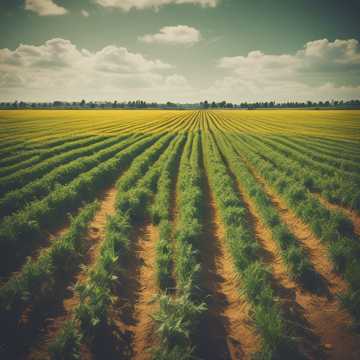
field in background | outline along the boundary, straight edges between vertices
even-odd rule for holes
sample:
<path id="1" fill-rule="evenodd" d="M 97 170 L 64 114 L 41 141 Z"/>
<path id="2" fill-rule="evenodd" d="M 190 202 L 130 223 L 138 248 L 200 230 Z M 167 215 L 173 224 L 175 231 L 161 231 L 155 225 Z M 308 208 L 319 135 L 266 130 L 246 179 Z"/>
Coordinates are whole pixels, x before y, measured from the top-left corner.
<path id="1" fill-rule="evenodd" d="M 262 110 L 243 111 L 83 110 L 35 110 L 30 111 L 0 111 L 0 356 L 5 359 L 74 359 L 78 358 L 135 359 L 191 359 L 193 355 L 203 359 L 248 359 L 256 354 L 263 358 L 360 359 L 360 147 L 360 111 Z"/>

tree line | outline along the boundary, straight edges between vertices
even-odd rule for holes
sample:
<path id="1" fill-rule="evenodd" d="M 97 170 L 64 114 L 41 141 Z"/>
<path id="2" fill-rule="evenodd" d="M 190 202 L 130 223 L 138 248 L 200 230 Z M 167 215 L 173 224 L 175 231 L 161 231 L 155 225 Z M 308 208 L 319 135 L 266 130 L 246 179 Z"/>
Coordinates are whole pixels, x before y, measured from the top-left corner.
<path id="1" fill-rule="evenodd" d="M 317 109 L 324 108 L 360 108 L 360 100 L 351 100 L 347 101 L 341 100 L 315 101 L 297 102 L 277 102 L 273 101 L 257 102 L 242 102 L 238 104 L 224 101 L 218 102 L 206 100 L 198 103 L 175 103 L 169 101 L 165 103 L 152 102 L 148 102 L 141 100 L 123 102 L 113 101 L 88 101 L 82 100 L 73 102 L 65 101 L 39 102 L 27 102 L 23 101 L 5 102 L 0 102 L 0 109 L 218 109 L 246 109 L 250 110 L 255 109 L 297 108 L 313 108 Z"/>

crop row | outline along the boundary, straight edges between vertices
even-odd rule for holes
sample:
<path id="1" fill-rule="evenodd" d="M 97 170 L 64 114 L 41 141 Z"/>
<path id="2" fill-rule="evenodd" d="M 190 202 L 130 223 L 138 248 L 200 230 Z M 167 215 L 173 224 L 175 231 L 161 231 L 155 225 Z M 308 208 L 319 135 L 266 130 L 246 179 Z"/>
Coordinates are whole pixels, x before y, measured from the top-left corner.
<path id="1" fill-rule="evenodd" d="M 53 169 L 64 164 L 77 159 L 81 156 L 84 156 L 92 154 L 115 143 L 126 136 L 119 137 L 111 137 L 97 143 L 79 149 L 75 149 L 46 160 L 32 167 L 20 170 L 15 173 L 0 179 L 0 194 L 2 195 L 11 190 L 17 189 L 25 185 L 32 180 L 37 179 L 46 174 Z"/>
<path id="2" fill-rule="evenodd" d="M 301 282 L 302 286 L 311 287 L 315 286 L 315 275 L 314 270 L 310 262 L 307 254 L 289 229 L 283 222 L 280 217 L 276 208 L 272 203 L 268 196 L 244 163 L 238 160 L 238 156 L 233 149 L 231 143 L 225 142 L 224 135 L 217 133 L 215 137 L 228 163 L 228 165 L 236 178 L 238 183 L 241 188 L 252 201 L 262 222 L 268 227 L 271 232 L 272 238 L 278 246 L 280 254 L 284 263 L 287 267 L 291 277 Z"/>
<path id="3" fill-rule="evenodd" d="M 187 135 L 182 135 L 182 137 L 170 155 L 163 168 L 158 183 L 157 190 L 151 210 L 152 222 L 159 227 L 159 238 L 156 247 L 156 276 L 159 289 L 166 292 L 173 286 L 172 269 L 173 245 L 172 246 L 173 234 L 171 220 L 171 206 L 176 206 L 172 203 L 173 199 L 172 192 L 176 182 L 177 170 L 184 144 L 187 138 Z"/>
<path id="4" fill-rule="evenodd" d="M 159 300 L 159 310 L 153 315 L 159 337 L 159 344 L 154 353 L 154 359 L 178 359 L 183 360 L 193 358 L 194 350 L 194 339 L 196 335 L 198 325 L 202 315 L 206 310 L 206 305 L 202 298 L 200 291 L 200 265 L 198 257 L 198 243 L 202 234 L 201 213 L 203 194 L 201 185 L 202 177 L 200 158 L 201 154 L 201 143 L 200 132 L 195 134 L 190 133 L 180 163 L 178 186 L 178 201 L 179 213 L 175 241 L 174 263 L 176 280 L 176 295 L 161 294 Z"/>
<path id="5" fill-rule="evenodd" d="M 51 149 L 40 152 L 34 150 L 29 153 L 36 153 L 29 160 L 21 161 L 18 157 L 14 164 L 1 168 L 0 173 L 1 177 L 7 176 L 20 170 L 28 168 L 35 165 L 40 162 L 47 159 L 59 154 L 62 154 L 68 151 L 87 146 L 108 139 L 104 136 L 91 136 L 83 136 L 79 139 L 68 141 L 63 144 Z"/>
<path id="6" fill-rule="evenodd" d="M 316 151 L 320 151 L 326 153 L 332 154 L 342 159 L 347 160 L 358 162 L 360 160 L 360 156 L 358 152 L 359 148 L 352 144 L 347 146 L 343 146 L 343 144 L 339 141 L 332 141 L 321 138 L 313 137 L 311 138 L 299 137 L 293 140 L 296 144 L 297 142 L 304 143 L 310 148 L 312 148 Z"/>
<path id="7" fill-rule="evenodd" d="M 116 154 L 111 158 L 87 172 L 83 173 L 70 183 L 58 187 L 42 200 L 34 202 L 27 208 L 5 219 L 2 223 L 0 232 L 1 266 L 2 273 L 7 270 L 7 266 L 13 265 L 13 261 L 27 253 L 30 249 L 44 237 L 44 230 L 62 222 L 67 212 L 77 209 L 83 201 L 94 199 L 98 192 L 111 183 L 118 177 L 120 172 L 130 164 L 134 158 L 142 152 L 161 137 L 161 135 L 155 135 L 139 141 Z"/>
<path id="8" fill-rule="evenodd" d="M 319 192 L 332 203 L 337 203 L 351 208 L 360 212 L 360 194 L 359 187 L 350 179 L 345 179 L 343 175 L 336 177 L 328 177 L 321 173 L 321 171 L 311 170 L 303 166 L 292 159 L 292 157 L 287 157 L 284 155 L 278 154 L 271 150 L 271 147 L 266 146 L 258 141 L 254 142 L 250 141 L 248 143 L 253 149 L 259 153 L 261 152 L 264 159 L 270 161 L 289 175 L 294 177 L 308 189 L 313 192 Z"/>
<path id="9" fill-rule="evenodd" d="M 325 174 L 334 178 L 343 178 L 344 181 L 346 176 L 350 177 L 354 180 L 360 180 L 360 175 L 357 170 L 358 169 L 358 165 L 352 167 L 350 172 L 340 167 L 342 163 L 336 159 L 323 156 L 301 148 L 283 138 L 271 136 L 259 137 L 254 130 L 249 139 L 255 139 L 268 146 L 275 152 L 279 152 L 285 156 L 290 157 L 309 169 L 315 170 L 323 174 Z M 232 123 L 229 128 L 233 130 L 236 129 L 240 125 Z M 258 124 L 254 125 L 255 129 Z M 330 161 L 330 164 L 325 162 Z"/>
<path id="10" fill-rule="evenodd" d="M 330 210 L 326 208 L 308 191 L 306 187 L 270 163 L 254 152 L 250 150 L 243 144 L 237 140 L 233 139 L 233 143 L 238 151 L 239 156 L 244 156 L 247 160 L 265 180 L 269 184 L 277 191 L 298 217 L 308 224 L 315 235 L 328 247 L 329 255 L 333 263 L 336 270 L 343 274 L 350 286 L 348 293 L 342 296 L 345 304 L 353 315 L 356 322 L 359 323 L 360 319 L 360 280 L 360 245 L 354 231 L 352 222 L 346 216 L 339 212 Z"/>
<path id="11" fill-rule="evenodd" d="M 311 146 L 311 142 L 310 138 L 305 144 L 298 143 L 293 139 L 289 140 L 284 137 L 276 136 L 272 136 L 271 139 L 299 153 L 304 154 L 312 160 L 330 165 L 344 173 L 348 172 L 348 175 L 352 175 L 349 173 L 360 174 L 360 165 L 356 161 L 341 159 L 338 158 L 338 154 L 334 153 L 332 154 L 328 154 L 323 152 L 315 151 Z"/>
<path id="12" fill-rule="evenodd" d="M 116 202 L 117 213 L 108 219 L 105 240 L 102 245 L 100 253 L 92 267 L 88 269 L 87 280 L 76 287 L 80 297 L 79 303 L 75 309 L 73 319 L 65 325 L 49 349 L 55 358 L 73 359 L 79 354 L 80 336 L 91 346 L 104 336 L 112 322 L 110 314 L 111 307 L 116 299 L 114 287 L 121 288 L 120 278 L 122 273 L 126 271 L 127 260 L 131 246 L 130 242 L 131 228 L 140 222 L 146 214 L 150 200 L 156 188 L 161 169 L 179 140 L 175 139 L 168 145 L 173 136 L 168 136 L 166 140 L 159 142 L 139 156 L 124 176 L 120 179 L 116 185 L 119 196 Z M 128 191 L 119 192 L 128 187 L 128 180 L 132 183 Z"/>
<path id="13" fill-rule="evenodd" d="M 225 230 L 227 246 L 233 259 L 235 270 L 240 279 L 241 291 L 252 306 L 252 314 L 253 320 L 262 340 L 262 355 L 267 358 L 276 358 L 283 351 L 293 345 L 288 329 L 288 325 L 271 286 L 271 273 L 259 259 L 259 253 L 260 247 L 254 238 L 245 210 L 245 206 L 235 189 L 235 185 L 212 138 L 208 135 L 205 148 L 207 169 L 210 183 Z"/>
<path id="14" fill-rule="evenodd" d="M 326 175 L 321 168 L 314 168 L 310 167 L 305 163 L 300 162 L 299 158 L 294 159 L 293 155 L 289 153 L 285 154 L 277 151 L 278 144 L 268 144 L 269 140 L 243 134 L 238 136 L 255 152 L 256 152 L 265 159 L 274 163 L 290 176 L 294 176 L 300 182 L 306 186 L 311 192 L 321 192 L 322 195 L 331 202 L 347 206 L 356 210 L 360 210 L 360 192 L 356 183 L 356 178 L 353 176 L 345 176 L 341 171 L 337 171 L 334 176 Z M 223 123 L 220 126 L 219 119 L 213 123 L 219 129 L 223 128 Z"/>
<path id="15" fill-rule="evenodd" d="M 253 136 L 257 141 L 261 141 L 269 146 L 275 151 L 287 157 L 290 157 L 297 162 L 302 166 L 305 166 L 309 169 L 314 170 L 318 172 L 327 175 L 337 182 L 337 178 L 341 178 L 343 181 L 350 180 L 357 184 L 360 180 L 360 174 L 356 173 L 355 169 L 353 173 L 340 168 L 340 164 L 337 166 L 333 164 L 329 165 L 326 161 L 322 160 L 315 160 L 311 159 L 316 156 L 314 154 L 311 158 L 306 151 L 300 151 L 297 149 L 291 149 L 288 145 L 284 145 L 282 141 L 268 137 L 264 139 L 257 136 Z"/>
<path id="16" fill-rule="evenodd" d="M 14 212 L 22 209 L 25 205 L 29 206 L 30 201 L 39 200 L 48 194 L 60 185 L 64 185 L 78 176 L 110 158 L 123 149 L 141 138 L 141 136 L 124 137 L 115 138 L 118 140 L 112 145 L 114 139 L 110 142 L 109 146 L 93 154 L 76 159 L 57 167 L 42 177 L 29 183 L 20 189 L 14 190 L 7 193 L 0 201 L 0 217 L 7 216 Z"/>
<path id="17" fill-rule="evenodd" d="M 41 145 L 33 145 L 32 142 L 27 142 L 23 141 L 19 144 L 17 143 L 12 146 L 6 147 L 6 152 L 2 152 L 1 155 L 0 165 L 5 167 L 20 163 L 27 160 L 31 157 L 36 155 L 40 155 L 55 148 L 60 147 L 66 144 L 79 141 L 83 139 L 89 138 L 89 135 L 73 135 L 71 136 L 65 136 L 60 139 L 57 136 L 55 140 L 53 139 L 42 142 Z"/>
<path id="18" fill-rule="evenodd" d="M 33 311 L 45 304 L 55 300 L 65 278 L 71 274 L 81 262 L 82 257 L 85 253 L 89 244 L 87 244 L 84 238 L 88 228 L 88 225 L 100 205 L 96 201 L 84 207 L 77 217 L 71 219 L 71 223 L 69 229 L 66 234 L 55 240 L 49 248 L 41 252 L 38 258 L 27 262 L 20 273 L 14 276 L 4 285 L 0 288 L 0 319 L 3 327 L 7 328 L 6 336 L 2 338 L 2 350 L 8 352 L 7 343 L 15 334 L 22 313 L 27 307 L 31 306 Z"/>

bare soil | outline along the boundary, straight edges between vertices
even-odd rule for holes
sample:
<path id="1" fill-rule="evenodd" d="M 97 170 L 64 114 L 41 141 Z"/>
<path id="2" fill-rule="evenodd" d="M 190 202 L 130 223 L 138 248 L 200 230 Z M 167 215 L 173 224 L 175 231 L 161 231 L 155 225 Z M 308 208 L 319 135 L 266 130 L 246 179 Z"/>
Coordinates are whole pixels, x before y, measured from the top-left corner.
<path id="1" fill-rule="evenodd" d="M 199 356 L 204 359 L 251 359 L 252 354 L 258 352 L 260 347 L 259 341 L 249 317 L 250 306 L 239 293 L 240 285 L 233 267 L 232 259 L 225 243 L 225 232 L 212 194 L 207 183 L 203 185 L 205 191 L 204 232 L 200 247 L 200 254 L 202 266 L 202 281 L 208 306 L 208 311 L 200 329 L 200 336 Z"/>
<path id="2" fill-rule="evenodd" d="M 141 265 L 138 271 L 138 280 L 140 285 L 138 291 L 134 317 L 135 321 L 133 340 L 133 358 L 141 360 L 151 359 L 151 354 L 147 351 L 155 345 L 154 332 L 154 323 L 151 317 L 159 307 L 155 297 L 158 295 L 158 289 L 156 281 L 155 262 L 156 253 L 155 246 L 159 235 L 156 227 L 150 224 L 147 228 L 147 233 L 139 239 L 138 255 Z"/>
<path id="3" fill-rule="evenodd" d="M 354 228 L 354 232 L 359 238 L 360 236 L 360 215 L 355 212 L 355 211 L 339 205 L 331 203 L 320 195 L 321 194 L 314 194 L 319 201 L 327 208 L 331 210 L 333 210 L 341 212 L 345 215 L 352 221 Z"/>
<path id="4" fill-rule="evenodd" d="M 158 236 L 158 232 L 156 227 L 146 220 L 145 224 L 137 226 L 132 236 L 132 244 L 129 257 L 126 264 L 117 289 L 118 301 L 113 310 L 113 318 L 122 346 L 120 359 L 151 359 L 151 348 L 156 345 L 154 333 L 154 324 L 151 317 L 157 309 L 158 304 L 156 298 L 158 291 L 155 274 L 155 247 Z"/>
<path id="5" fill-rule="evenodd" d="M 116 188 L 113 187 L 105 191 L 101 199 L 100 207 L 94 218 L 89 225 L 88 231 L 85 240 L 89 248 L 87 252 L 84 264 L 86 266 L 74 276 L 72 280 L 72 284 L 81 283 L 86 281 L 87 273 L 87 268 L 94 264 L 99 253 L 101 245 L 105 238 L 106 225 L 107 217 L 114 214 L 115 210 Z M 47 351 L 48 345 L 53 341 L 64 324 L 68 320 L 73 316 L 73 311 L 80 301 L 78 295 L 74 290 L 74 286 L 69 286 L 59 309 L 57 309 L 55 316 L 46 318 L 43 326 L 40 330 L 40 342 L 31 350 L 26 358 L 30 360 L 44 359 L 48 358 Z"/>
<path id="6" fill-rule="evenodd" d="M 305 340 L 304 349 L 308 356 L 315 359 L 319 358 L 340 359 L 360 359 L 360 337 L 352 332 L 350 328 L 352 323 L 351 317 L 341 306 L 336 295 L 347 290 L 347 283 L 334 271 L 326 249 L 311 231 L 309 227 L 300 220 L 270 188 L 262 178 L 251 169 L 254 175 L 278 210 L 282 220 L 289 228 L 307 252 L 316 272 L 321 280 L 317 291 L 311 293 L 303 289 L 290 278 L 284 266 L 273 241 L 270 241 L 271 235 L 262 225 L 257 224 L 257 232 L 264 234 L 262 242 L 263 246 L 272 256 L 272 266 L 274 276 L 288 293 L 288 298 L 292 297 L 298 306 L 303 318 L 302 322 L 307 326 L 305 334 L 312 334 L 312 341 Z M 252 213 L 257 214 L 254 206 L 248 201 Z"/>

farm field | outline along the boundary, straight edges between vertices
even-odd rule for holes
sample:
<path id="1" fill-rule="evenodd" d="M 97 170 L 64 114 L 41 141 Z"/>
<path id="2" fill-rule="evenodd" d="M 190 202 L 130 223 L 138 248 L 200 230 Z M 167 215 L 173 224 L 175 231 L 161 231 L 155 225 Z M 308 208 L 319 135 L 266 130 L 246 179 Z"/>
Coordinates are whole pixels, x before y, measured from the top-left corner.
<path id="1" fill-rule="evenodd" d="M 0 359 L 194 359 L 360 359 L 360 111 L 322 110 L 183 110 L 51 110 L 0 111 Z"/>

